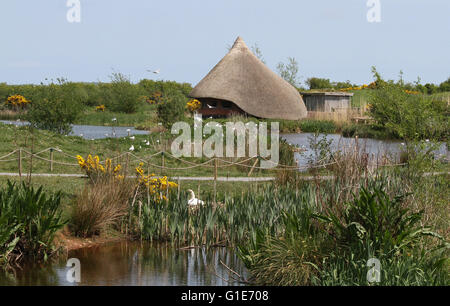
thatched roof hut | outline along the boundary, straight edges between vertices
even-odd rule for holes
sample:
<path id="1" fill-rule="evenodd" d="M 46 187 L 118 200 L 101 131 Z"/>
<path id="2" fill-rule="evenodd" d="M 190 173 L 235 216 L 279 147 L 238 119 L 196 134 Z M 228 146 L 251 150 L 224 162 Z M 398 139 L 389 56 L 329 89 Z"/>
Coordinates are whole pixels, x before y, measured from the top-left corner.
<path id="1" fill-rule="evenodd" d="M 250 115 L 261 118 L 296 120 L 307 117 L 307 110 L 300 94 L 295 88 L 271 70 L 254 55 L 246 45 L 242 38 L 238 37 L 230 51 L 197 85 L 191 92 L 190 96 L 202 101 L 202 109 L 199 113 L 224 115 L 228 112 L 224 106 L 214 112 L 217 106 L 227 105 L 229 112 L 237 112 L 241 111 Z M 210 109 L 203 108 L 206 101 Z"/>

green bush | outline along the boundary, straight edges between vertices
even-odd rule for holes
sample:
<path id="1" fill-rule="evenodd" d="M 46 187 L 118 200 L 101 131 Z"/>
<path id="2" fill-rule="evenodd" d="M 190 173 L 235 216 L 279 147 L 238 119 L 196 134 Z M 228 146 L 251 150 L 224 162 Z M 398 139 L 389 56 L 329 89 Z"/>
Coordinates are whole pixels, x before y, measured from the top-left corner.
<path id="1" fill-rule="evenodd" d="M 187 83 L 179 83 L 172 81 L 156 81 L 144 79 L 137 84 L 142 88 L 146 95 L 151 95 L 156 92 L 160 92 L 164 96 L 172 93 L 178 91 L 187 97 L 188 97 L 189 93 L 191 92 L 192 88 L 191 84 Z"/>
<path id="2" fill-rule="evenodd" d="M 178 91 L 169 92 L 164 95 L 162 99 L 162 102 L 158 104 L 157 109 L 158 117 L 166 128 L 170 128 L 173 123 L 184 120 L 185 116 L 185 111 L 186 107 L 187 99 L 182 93 Z"/>
<path id="3" fill-rule="evenodd" d="M 369 98 L 370 106 L 370 115 L 374 118 L 376 125 L 384 129 L 402 139 L 435 139 L 440 140 L 447 137 L 450 129 L 449 124 L 449 111 L 448 104 L 444 101 L 423 95 L 413 94 L 406 93 L 404 88 L 399 84 L 392 81 L 384 81 L 374 68 L 372 69 L 377 80 L 377 89 L 372 91 Z"/>
<path id="4" fill-rule="evenodd" d="M 27 186 L 25 183 L 17 186 L 8 180 L 6 188 L 0 190 L 0 264 L 16 263 L 29 258 L 40 260 L 45 259 L 55 251 L 53 241 L 55 233 L 64 226 L 65 222 L 62 220 L 60 208 L 61 200 L 61 193 L 48 196 L 41 187 L 36 190 L 32 187 Z"/>
<path id="5" fill-rule="evenodd" d="M 73 83 L 69 83 L 59 79 L 59 84 L 52 83 L 45 86 L 40 86 L 39 90 L 33 95 L 32 104 L 26 116 L 26 118 L 32 126 L 40 129 L 44 129 L 56 132 L 62 134 L 68 134 L 71 130 L 71 124 L 73 124 L 82 111 L 82 105 L 75 90 L 76 85 Z"/>
<path id="6" fill-rule="evenodd" d="M 333 87 L 329 79 L 328 79 L 312 77 L 306 80 L 306 83 L 309 87 L 309 89 L 330 89 Z"/>
<path id="7" fill-rule="evenodd" d="M 124 75 L 120 73 L 114 72 L 111 77 L 111 83 L 109 87 L 104 87 L 104 94 L 108 101 L 105 101 L 105 105 L 112 111 L 128 113 L 133 113 L 137 111 L 139 103 L 141 102 L 139 89 L 136 85 L 132 84 L 130 80 Z M 106 88 L 109 90 L 105 90 Z"/>

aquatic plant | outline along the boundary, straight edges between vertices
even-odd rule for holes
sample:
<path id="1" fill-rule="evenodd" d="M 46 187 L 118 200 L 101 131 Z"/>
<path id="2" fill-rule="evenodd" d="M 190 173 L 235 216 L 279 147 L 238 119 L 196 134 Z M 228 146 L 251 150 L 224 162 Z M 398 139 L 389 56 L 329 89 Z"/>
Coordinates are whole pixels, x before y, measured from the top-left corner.
<path id="1" fill-rule="evenodd" d="M 56 251 L 53 241 L 56 232 L 63 227 L 66 222 L 62 218 L 60 209 L 61 199 L 61 193 L 47 195 L 44 191 L 42 187 L 35 189 L 23 183 L 19 185 L 8 181 L 6 187 L 0 190 L 0 264 L 18 264 L 26 259 L 45 260 Z"/>

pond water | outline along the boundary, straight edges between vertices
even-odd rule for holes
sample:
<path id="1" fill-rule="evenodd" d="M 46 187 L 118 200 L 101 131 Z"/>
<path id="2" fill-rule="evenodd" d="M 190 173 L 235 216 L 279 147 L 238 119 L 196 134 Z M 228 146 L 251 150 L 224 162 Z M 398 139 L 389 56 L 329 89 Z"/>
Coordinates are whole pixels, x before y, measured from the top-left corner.
<path id="1" fill-rule="evenodd" d="M 111 137 L 125 137 L 129 135 L 144 135 L 150 132 L 143 130 L 138 130 L 133 127 L 125 127 L 103 126 L 81 125 L 72 125 L 72 132 L 68 135 L 73 136 L 80 136 L 86 139 L 99 139 Z M 28 125 L 30 123 L 26 121 L 14 121 L 0 120 L 1 123 L 17 125 L 18 126 Z"/>
<path id="2" fill-rule="evenodd" d="M 317 140 L 321 139 L 325 135 L 326 139 L 332 141 L 330 146 L 332 151 L 340 149 L 342 150 L 349 147 L 355 147 L 356 140 L 361 151 L 369 154 L 369 157 L 372 161 L 384 155 L 388 156 L 397 161 L 401 152 L 405 149 L 405 145 L 402 141 L 396 140 L 383 140 L 364 138 L 358 138 L 360 139 L 342 137 L 342 135 L 336 134 L 328 134 L 326 135 L 320 134 Z M 295 134 L 282 134 L 281 138 L 285 139 L 289 144 L 297 145 L 304 150 L 304 152 L 294 154 L 299 166 L 305 166 L 313 153 L 313 151 L 310 145 L 310 140 L 315 135 L 312 133 L 297 133 Z M 450 156 L 446 143 L 442 143 L 439 149 L 434 152 L 436 158 L 445 158 L 448 160 Z"/>
<path id="3" fill-rule="evenodd" d="M 9 285 L 25 285 L 29 286 L 40 285 L 61 285 L 66 286 L 79 285 L 124 286 L 128 285 L 141 286 L 214 286 L 243 285 L 232 278 L 237 277 L 219 262 L 221 261 L 246 279 L 247 273 L 243 264 L 231 249 L 223 248 L 215 248 L 207 250 L 201 249 L 178 250 L 166 244 L 152 244 L 148 242 L 135 242 L 123 241 L 90 248 L 86 248 L 69 252 L 68 257 L 62 256 L 51 263 L 40 265 L 23 266 L 23 270 L 8 274 L 0 270 L 0 286 Z M 70 268 L 65 266 L 68 258 L 79 258 L 81 267 L 81 282 L 77 284 L 67 282 L 66 275 Z"/>

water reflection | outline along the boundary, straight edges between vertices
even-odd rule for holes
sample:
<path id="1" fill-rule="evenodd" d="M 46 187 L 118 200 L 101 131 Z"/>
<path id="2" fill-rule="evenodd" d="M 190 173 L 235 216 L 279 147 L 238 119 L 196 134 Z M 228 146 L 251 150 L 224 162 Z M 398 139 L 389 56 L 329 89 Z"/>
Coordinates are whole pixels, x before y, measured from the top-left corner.
<path id="1" fill-rule="evenodd" d="M 242 285 L 235 280 L 236 276 L 222 265 L 221 261 L 245 278 L 247 276 L 245 267 L 233 251 L 225 248 L 178 250 L 167 244 L 155 244 L 135 242 L 119 242 L 98 247 L 79 250 L 68 253 L 70 257 L 74 257 L 79 259 L 81 263 L 81 285 L 100 285 L 107 286 L 126 285 L 176 286 L 180 285 L 197 286 L 213 286 Z M 66 281 L 66 274 L 69 268 L 65 267 L 66 257 L 49 264 L 29 266 L 13 274 L 0 273 L 0 285 L 74 285 Z"/>

